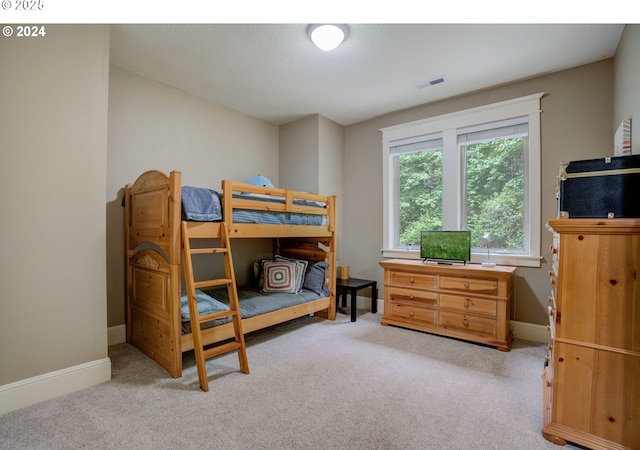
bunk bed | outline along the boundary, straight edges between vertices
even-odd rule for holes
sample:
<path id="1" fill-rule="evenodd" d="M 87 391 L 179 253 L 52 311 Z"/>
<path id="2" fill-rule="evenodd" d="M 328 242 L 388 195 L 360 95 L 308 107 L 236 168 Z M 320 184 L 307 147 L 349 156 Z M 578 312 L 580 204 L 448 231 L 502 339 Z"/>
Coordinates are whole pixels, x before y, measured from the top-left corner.
<path id="1" fill-rule="evenodd" d="M 331 320 L 335 320 L 336 246 L 336 197 L 308 193 L 223 180 L 221 193 L 211 190 L 220 200 L 220 214 L 195 221 L 185 219 L 182 197 L 181 171 L 173 171 L 168 175 L 160 171 L 152 170 L 141 174 L 133 184 L 126 185 L 124 198 L 125 214 L 127 341 L 153 359 L 174 377 L 182 377 L 182 353 L 194 349 L 194 340 L 184 313 L 185 295 L 181 261 L 181 227 L 186 225 L 190 237 L 219 237 L 222 223 L 231 241 L 244 238 L 273 238 L 274 256 L 307 262 L 307 268 L 323 269 L 320 289 L 314 292 L 303 289 L 298 293 L 281 293 L 265 294 L 250 287 L 238 288 L 243 332 L 247 333 L 307 315 L 314 314 Z M 234 338 L 233 324 L 228 321 L 215 321 L 202 326 L 202 339 L 205 346 Z M 207 292 L 198 292 L 198 297 L 208 297 Z M 213 300 L 225 303 L 225 299 L 217 297 Z M 292 223 L 288 222 L 290 217 L 299 218 Z M 279 296 L 281 305 L 274 306 Z"/>

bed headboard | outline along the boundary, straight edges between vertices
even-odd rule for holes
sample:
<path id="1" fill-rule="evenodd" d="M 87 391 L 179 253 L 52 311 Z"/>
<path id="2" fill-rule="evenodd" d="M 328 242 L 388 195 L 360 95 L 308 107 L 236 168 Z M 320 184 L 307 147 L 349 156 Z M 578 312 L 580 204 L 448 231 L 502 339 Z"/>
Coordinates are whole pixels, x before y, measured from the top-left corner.
<path id="1" fill-rule="evenodd" d="M 144 173 L 131 185 L 127 185 L 125 191 L 125 221 L 127 250 L 131 255 L 141 243 L 152 243 L 162 250 L 172 264 L 180 264 L 180 239 L 179 229 L 181 209 L 180 187 L 181 183 L 181 171 L 172 171 L 169 176 L 158 170 L 152 170 Z"/>
<path id="2" fill-rule="evenodd" d="M 309 240 L 295 240 L 279 239 L 276 253 L 288 257 L 313 261 L 326 261 L 329 257 L 329 242 L 325 242 L 322 240 L 316 240 L 314 243 Z"/>

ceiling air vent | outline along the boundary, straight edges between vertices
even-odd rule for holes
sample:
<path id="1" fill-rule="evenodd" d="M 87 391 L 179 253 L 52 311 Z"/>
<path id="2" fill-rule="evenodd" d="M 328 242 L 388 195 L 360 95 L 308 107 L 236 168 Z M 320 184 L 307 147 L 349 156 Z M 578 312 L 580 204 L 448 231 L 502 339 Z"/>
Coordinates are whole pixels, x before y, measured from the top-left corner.
<path id="1" fill-rule="evenodd" d="M 424 81 L 419 83 L 415 85 L 416 89 L 421 89 L 438 84 L 442 83 L 445 81 L 444 77 L 440 77 L 428 81 Z"/>

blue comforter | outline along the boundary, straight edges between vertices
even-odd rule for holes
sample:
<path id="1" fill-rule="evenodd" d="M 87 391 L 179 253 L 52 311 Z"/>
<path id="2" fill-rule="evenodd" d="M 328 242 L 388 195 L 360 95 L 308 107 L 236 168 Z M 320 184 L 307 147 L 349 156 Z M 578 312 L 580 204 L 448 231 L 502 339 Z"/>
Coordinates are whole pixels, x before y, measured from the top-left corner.
<path id="1" fill-rule="evenodd" d="M 190 186 L 183 186 L 181 190 L 182 204 L 182 216 L 184 220 L 201 221 L 222 221 L 222 211 L 220 199 L 218 193 L 212 190 L 204 188 L 198 188 Z"/>
<path id="2" fill-rule="evenodd" d="M 222 210 L 220 198 L 220 194 L 213 190 L 188 186 L 182 186 L 182 216 L 184 220 L 201 221 L 222 221 Z M 235 209 L 232 215 L 234 223 L 277 224 L 326 226 L 326 215 L 255 210 Z M 251 201 L 285 202 L 282 198 L 272 197 L 268 199 L 257 196 L 250 196 Z M 318 203 L 300 200 L 293 202 L 297 205 L 322 208 Z M 236 195 L 237 198 L 250 198 L 248 196 Z"/>

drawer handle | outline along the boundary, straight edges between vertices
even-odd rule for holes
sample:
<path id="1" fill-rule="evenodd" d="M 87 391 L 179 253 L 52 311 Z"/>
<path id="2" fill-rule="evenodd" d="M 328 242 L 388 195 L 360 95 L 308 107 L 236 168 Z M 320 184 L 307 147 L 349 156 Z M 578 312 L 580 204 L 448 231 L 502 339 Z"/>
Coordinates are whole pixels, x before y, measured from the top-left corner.
<path id="1" fill-rule="evenodd" d="M 412 283 L 412 285 L 415 281 L 414 277 L 410 277 L 410 283 Z"/>
<path id="2" fill-rule="evenodd" d="M 467 301 L 466 299 L 463 305 L 464 307 L 468 309 L 470 306 L 468 299 Z"/>
<path id="3" fill-rule="evenodd" d="M 412 319 L 414 317 L 414 313 L 413 311 L 409 311 L 409 315 Z"/>
<path id="4" fill-rule="evenodd" d="M 469 327 L 469 323 L 467 319 L 465 317 L 463 320 L 463 324 L 465 327 Z"/>
<path id="5" fill-rule="evenodd" d="M 465 282 L 463 286 L 464 286 L 465 289 L 469 289 L 469 283 L 467 282 Z"/>
<path id="6" fill-rule="evenodd" d="M 410 294 L 409 298 L 410 300 L 414 300 L 414 295 L 412 294 Z"/>

